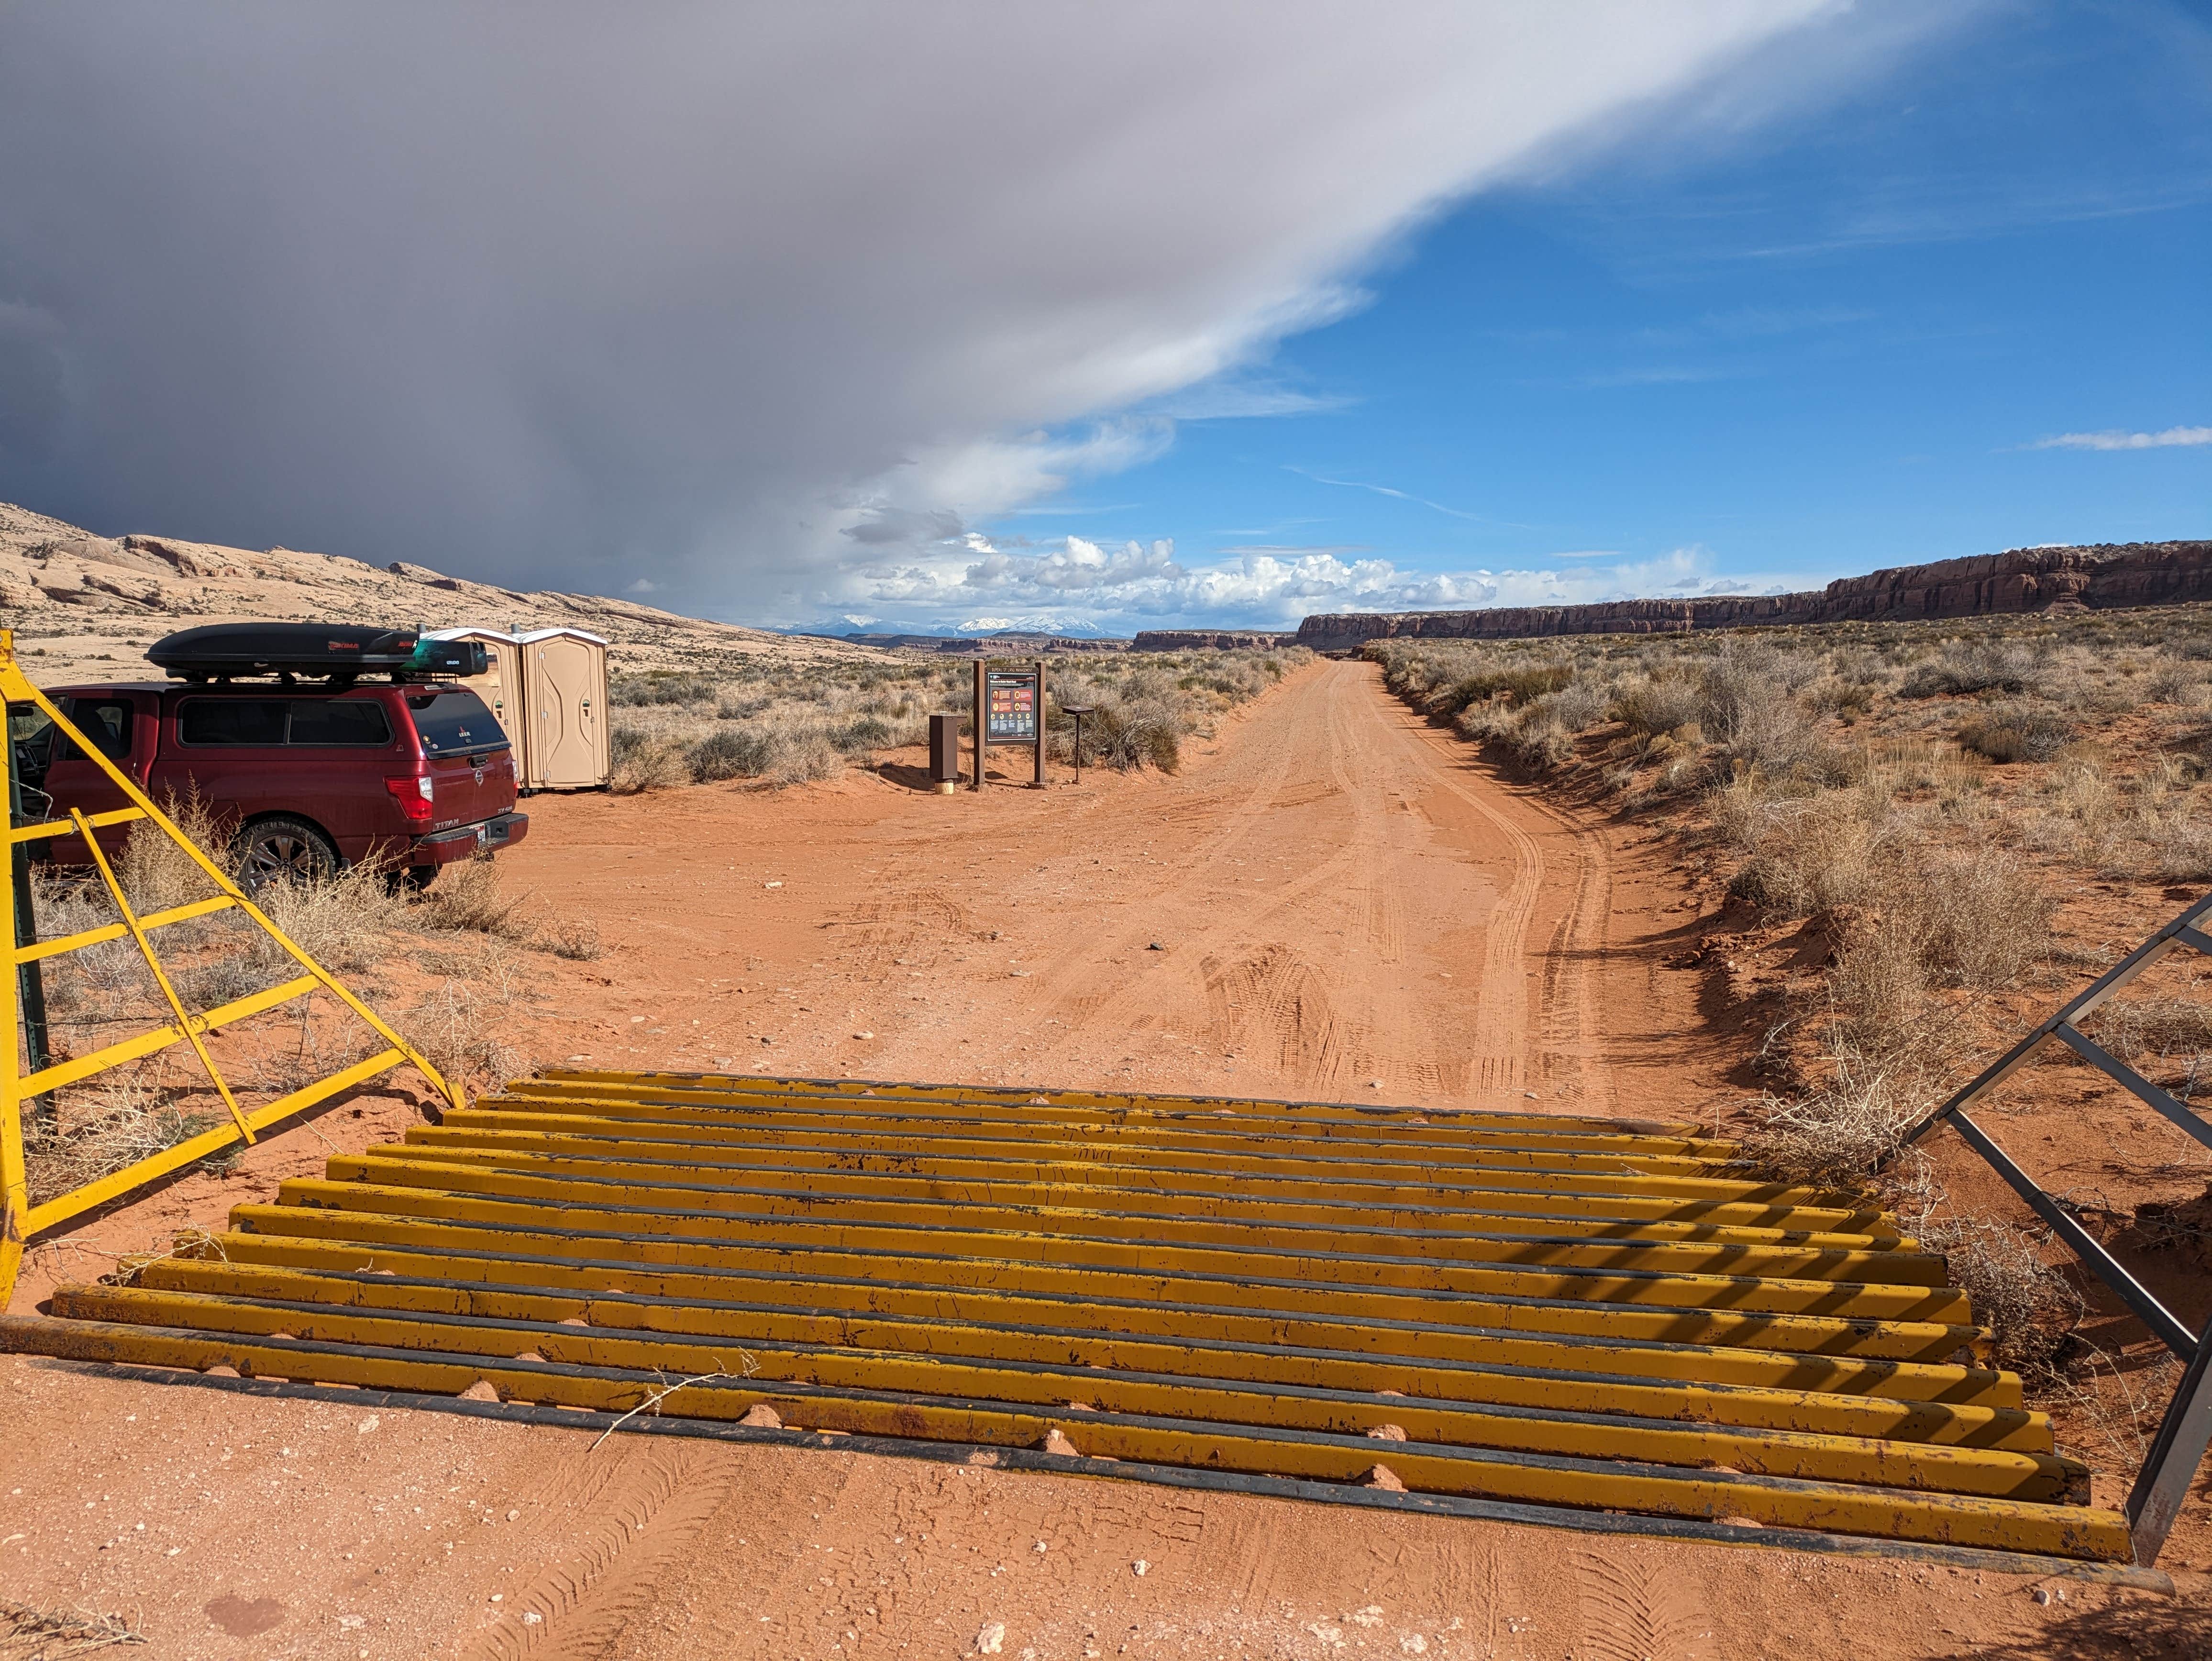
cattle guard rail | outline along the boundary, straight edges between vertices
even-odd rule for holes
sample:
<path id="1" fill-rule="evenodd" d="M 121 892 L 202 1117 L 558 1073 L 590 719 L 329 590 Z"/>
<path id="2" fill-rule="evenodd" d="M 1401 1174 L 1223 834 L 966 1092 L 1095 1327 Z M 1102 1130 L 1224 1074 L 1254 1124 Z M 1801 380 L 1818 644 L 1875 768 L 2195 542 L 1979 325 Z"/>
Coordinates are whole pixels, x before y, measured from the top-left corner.
<path id="1" fill-rule="evenodd" d="M 0 976 L 0 1026 L 7 1055 L 0 1066 L 0 1310 L 11 1294 L 28 1239 L 235 1143 L 252 1144 L 261 1132 L 402 1064 L 412 1065 L 456 1109 L 466 1104 L 458 1092 L 422 1055 L 273 923 L 222 867 L 207 855 L 24 674 L 14 652 L 12 631 L 0 630 L 0 703 L 39 709 L 124 794 L 128 806 L 88 815 L 74 810 L 64 818 L 25 824 L 11 733 L 5 756 L 9 803 L 8 972 Z M 28 1198 L 23 1110 L 49 1093 L 180 1043 L 189 1043 L 227 1111 L 229 1121 L 76 1189 L 33 1205 Z M 374 1031 L 387 1046 L 380 1052 L 251 1110 L 241 1107 L 207 1048 L 206 1035 L 318 991 L 327 991 Z M 88 1056 L 56 1062 L 46 1054 L 37 964 L 73 951 L 127 939 L 134 944 L 172 1017 L 168 1024 L 103 1046 Z M 153 932 L 166 926 L 233 909 L 241 911 L 303 971 L 285 983 L 203 1012 L 189 1012 L 154 950 Z M 29 909 L 27 845 L 70 835 L 82 837 L 119 922 L 52 940 L 39 941 Z M 183 851 L 218 891 L 213 897 L 142 916 L 135 910 L 94 830 L 140 821 L 150 823 Z"/>
<path id="2" fill-rule="evenodd" d="M 2186 1498 L 2191 1480 L 2212 1440 L 2212 1329 L 2195 1335 L 2108 1252 L 2060 1201 L 2041 1188 L 1969 1115 L 1966 1108 L 2024 1066 L 2046 1041 L 2057 1039 L 2208 1148 L 2212 1148 L 2212 1123 L 2117 1058 L 2079 1030 L 2079 1024 L 2162 958 L 2183 946 L 2212 957 L 2212 935 L 2197 926 L 2212 907 L 2209 893 L 2170 921 L 1905 1134 L 1900 1150 L 1948 1123 L 2186 1367 L 2124 1507 L 2136 1564 L 2152 1567 Z"/>

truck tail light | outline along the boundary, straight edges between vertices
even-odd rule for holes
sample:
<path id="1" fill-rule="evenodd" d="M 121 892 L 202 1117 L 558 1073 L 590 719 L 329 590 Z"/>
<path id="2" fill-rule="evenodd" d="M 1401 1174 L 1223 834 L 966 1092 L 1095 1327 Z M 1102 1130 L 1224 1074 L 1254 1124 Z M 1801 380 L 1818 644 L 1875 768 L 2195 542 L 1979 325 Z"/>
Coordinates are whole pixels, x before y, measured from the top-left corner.
<path id="1" fill-rule="evenodd" d="M 384 782 L 404 818 L 411 823 L 428 824 L 434 816 L 433 781 L 428 776 L 386 776 Z"/>

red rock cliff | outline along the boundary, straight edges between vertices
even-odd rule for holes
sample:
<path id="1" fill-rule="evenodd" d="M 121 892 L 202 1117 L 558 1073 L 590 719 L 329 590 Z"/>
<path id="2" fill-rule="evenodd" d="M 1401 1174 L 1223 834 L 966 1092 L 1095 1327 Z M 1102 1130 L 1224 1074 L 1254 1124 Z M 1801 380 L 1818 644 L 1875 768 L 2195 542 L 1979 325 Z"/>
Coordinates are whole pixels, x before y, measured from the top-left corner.
<path id="1" fill-rule="evenodd" d="M 1322 650 L 1352 648 L 1369 639 L 1407 636 L 1455 638 L 1520 638 L 1572 634 L 1674 632 L 1765 624 L 1942 618 L 2041 611 L 2055 605 L 2107 609 L 2212 599 L 2212 540 L 2024 549 L 1882 570 L 1833 582 L 1820 591 L 1765 596 L 1729 596 L 1686 599 L 1636 599 L 1571 605 L 1388 614 L 1310 615 L 1297 630 L 1297 643 Z"/>

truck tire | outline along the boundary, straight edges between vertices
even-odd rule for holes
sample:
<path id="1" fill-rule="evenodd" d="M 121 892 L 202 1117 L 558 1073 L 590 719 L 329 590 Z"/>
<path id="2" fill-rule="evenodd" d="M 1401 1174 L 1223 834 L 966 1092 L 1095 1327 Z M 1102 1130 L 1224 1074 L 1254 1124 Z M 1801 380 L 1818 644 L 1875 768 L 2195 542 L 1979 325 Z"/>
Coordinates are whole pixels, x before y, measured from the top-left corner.
<path id="1" fill-rule="evenodd" d="M 336 873 L 342 865 L 336 849 L 320 830 L 300 818 L 280 815 L 249 823 L 233 839 L 231 848 L 237 879 L 249 895 L 257 894 L 276 879 L 321 880 Z"/>

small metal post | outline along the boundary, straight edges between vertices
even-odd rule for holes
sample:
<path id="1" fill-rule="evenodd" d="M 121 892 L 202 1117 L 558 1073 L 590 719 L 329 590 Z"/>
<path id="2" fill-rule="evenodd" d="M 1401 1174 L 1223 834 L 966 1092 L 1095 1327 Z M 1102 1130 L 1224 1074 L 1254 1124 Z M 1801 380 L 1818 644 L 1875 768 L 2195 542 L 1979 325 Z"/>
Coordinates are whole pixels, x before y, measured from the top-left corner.
<path id="1" fill-rule="evenodd" d="M 984 788 L 984 770 L 987 744 L 987 659 L 980 656 L 974 664 L 973 688 L 974 726 L 974 772 L 970 790 L 980 793 Z"/>
<path id="2" fill-rule="evenodd" d="M 1095 710 L 1093 706 L 1063 706 L 1064 712 L 1072 717 L 1074 724 L 1073 757 L 1074 782 L 1079 787 L 1082 759 L 1081 748 L 1083 718 Z"/>
<path id="3" fill-rule="evenodd" d="M 1047 666 L 1043 660 L 1036 662 L 1034 769 L 1032 788 L 1042 788 L 1046 787 L 1046 684 Z"/>

